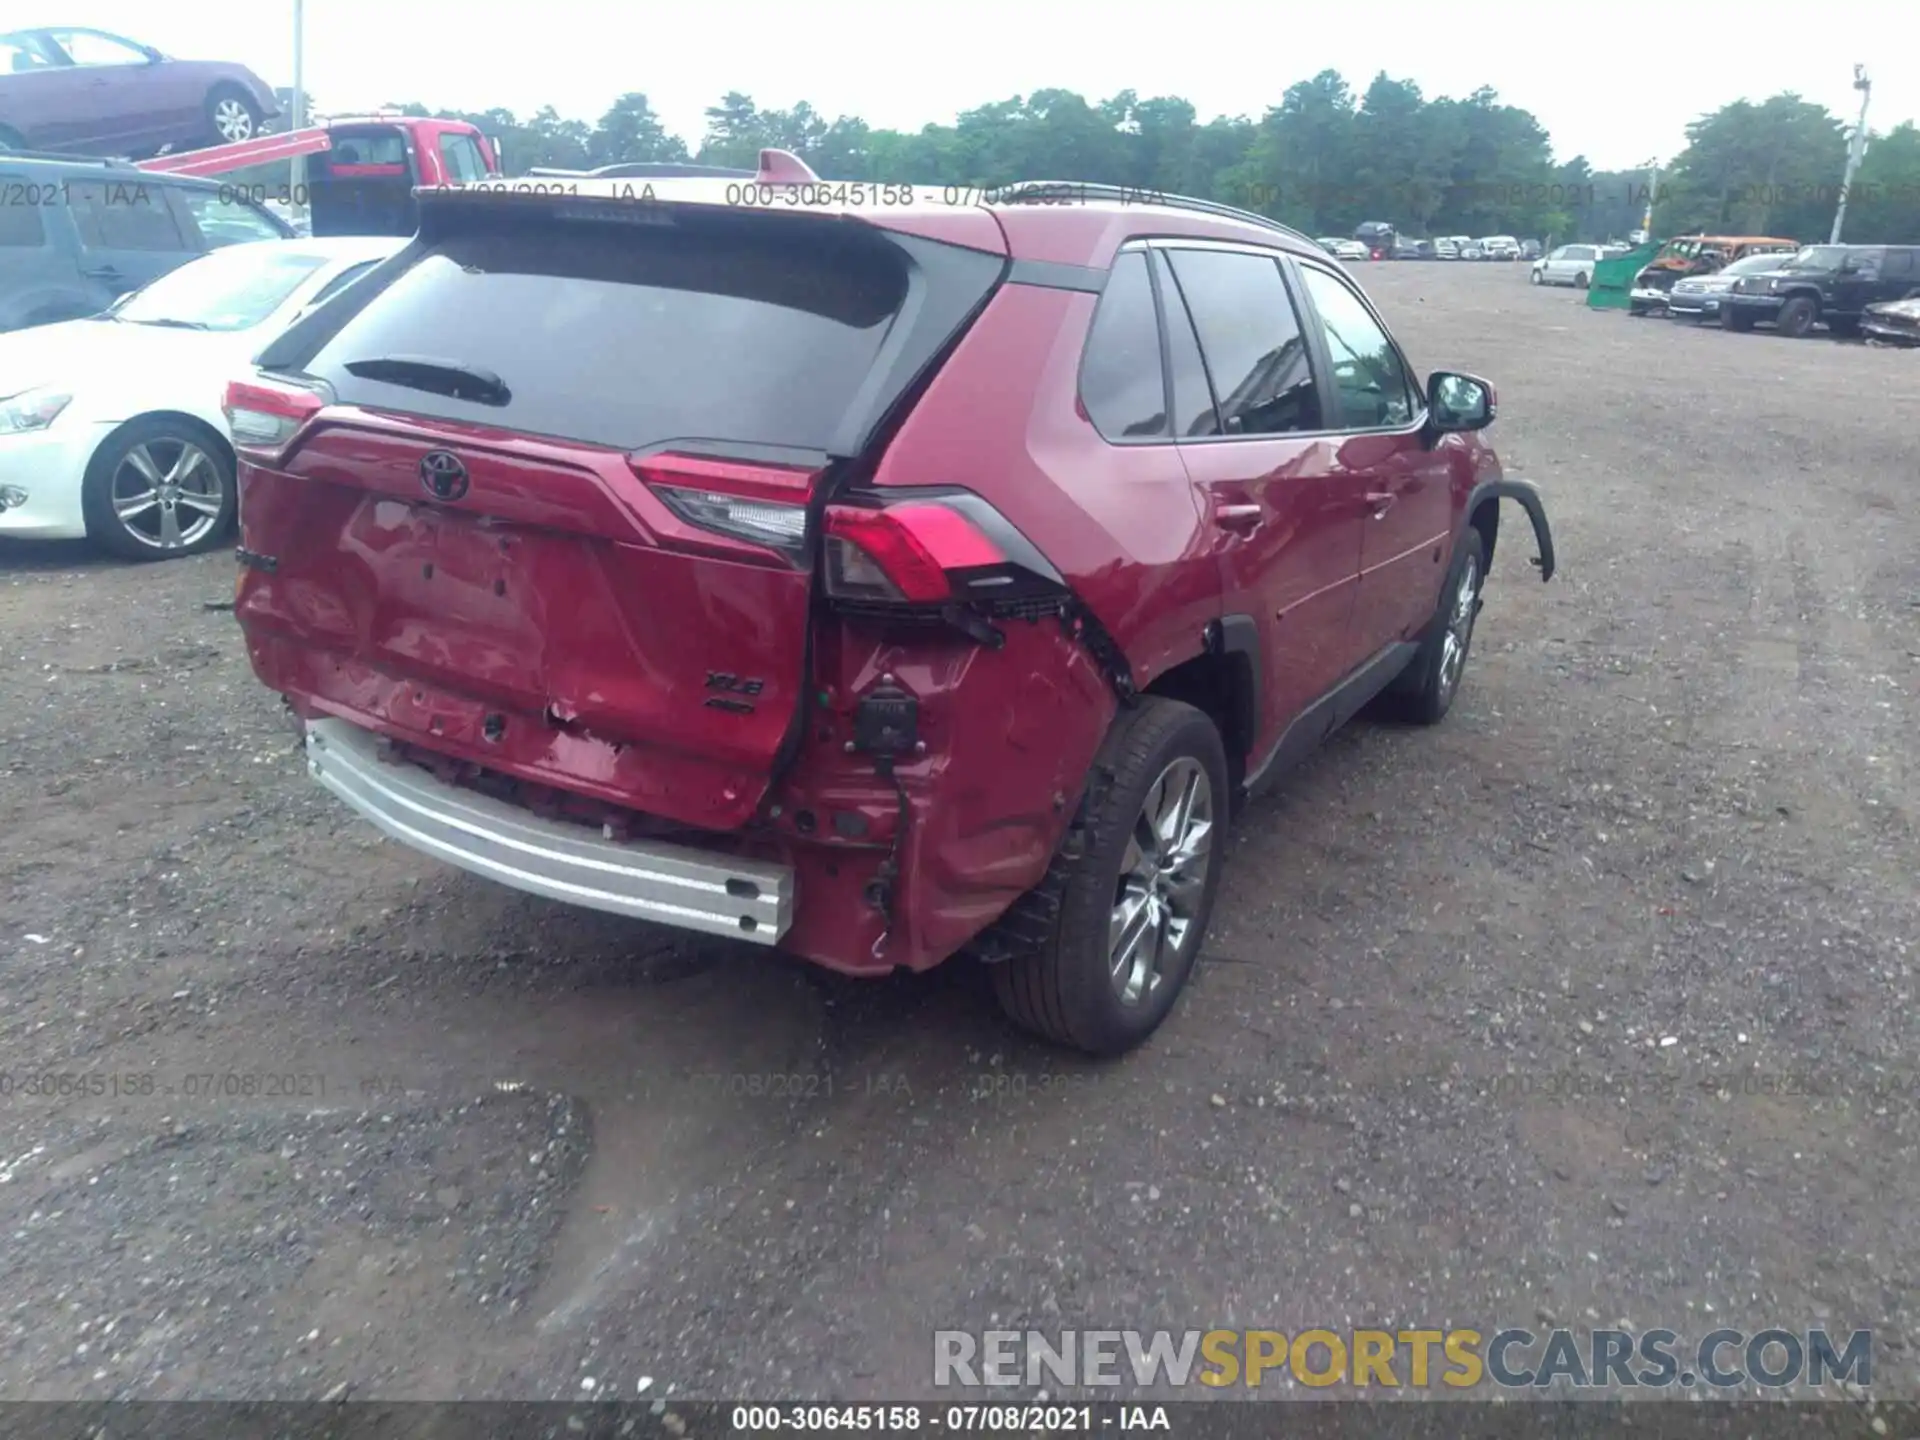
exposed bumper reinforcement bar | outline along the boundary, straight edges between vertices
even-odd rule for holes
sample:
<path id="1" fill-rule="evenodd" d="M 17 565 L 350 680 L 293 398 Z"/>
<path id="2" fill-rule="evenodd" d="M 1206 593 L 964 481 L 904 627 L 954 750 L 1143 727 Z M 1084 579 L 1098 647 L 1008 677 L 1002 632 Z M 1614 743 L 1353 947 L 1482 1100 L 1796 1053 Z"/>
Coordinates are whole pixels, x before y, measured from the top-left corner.
<path id="1" fill-rule="evenodd" d="M 516 889 L 589 908 L 766 945 L 775 944 L 791 924 L 794 878 L 790 867 L 657 842 L 614 843 L 583 827 L 545 820 L 508 803 L 446 783 L 418 766 L 384 761 L 381 739 L 343 721 L 322 718 L 306 724 L 307 762 L 311 776 L 388 835 L 435 858 Z"/>

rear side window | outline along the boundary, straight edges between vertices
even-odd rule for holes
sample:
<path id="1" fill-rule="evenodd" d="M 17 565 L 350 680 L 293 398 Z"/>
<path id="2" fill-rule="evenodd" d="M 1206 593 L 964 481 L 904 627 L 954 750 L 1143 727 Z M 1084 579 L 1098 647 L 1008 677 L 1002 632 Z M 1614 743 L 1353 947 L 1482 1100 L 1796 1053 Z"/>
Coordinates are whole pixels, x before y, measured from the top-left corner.
<path id="1" fill-rule="evenodd" d="M 727 440 L 824 451 L 857 403 L 909 288 L 905 258 L 886 238 L 869 229 L 807 219 L 727 213 L 666 225 L 485 217 L 486 230 L 429 240 L 417 261 L 334 329 L 303 368 L 331 384 L 341 401 L 633 450 L 672 440 Z M 500 388 L 477 398 L 455 398 L 418 369 L 404 386 L 389 361 L 419 357 L 496 376 Z"/>
<path id="2" fill-rule="evenodd" d="M 1889 277 L 1906 277 L 1916 273 L 1915 250 L 1890 248 L 1886 253 L 1885 275 Z"/>
<path id="3" fill-rule="evenodd" d="M 169 202 L 165 187 L 141 182 L 113 181 L 74 181 L 68 185 L 68 199 L 84 249 L 194 253 L 199 249 L 183 229 Z"/>
<path id="4" fill-rule="evenodd" d="M 14 177 L 0 175 L 0 248 L 37 248 L 45 244 L 46 235 L 42 212 L 49 202 L 58 203 L 58 184 L 42 184 L 22 181 Z"/>
<path id="5" fill-rule="evenodd" d="M 1115 261 L 1091 325 L 1080 377 L 1082 402 L 1098 431 L 1109 440 L 1162 437 L 1167 433 L 1166 387 L 1162 363 L 1158 322 L 1145 254 L 1135 252 L 1122 255 Z"/>
<path id="6" fill-rule="evenodd" d="M 1170 249 L 1170 263 L 1191 316 L 1227 435 L 1269 435 L 1317 430 L 1320 424 L 1320 407 L 1302 330 L 1276 260 L 1246 252 Z"/>
<path id="7" fill-rule="evenodd" d="M 326 165 L 408 165 L 408 157 L 405 138 L 398 132 L 338 135 L 323 160 Z"/>
<path id="8" fill-rule="evenodd" d="M 489 176 L 477 145 L 470 136 L 458 133 L 443 133 L 439 139 L 440 154 L 451 180 L 458 183 L 484 180 Z"/>

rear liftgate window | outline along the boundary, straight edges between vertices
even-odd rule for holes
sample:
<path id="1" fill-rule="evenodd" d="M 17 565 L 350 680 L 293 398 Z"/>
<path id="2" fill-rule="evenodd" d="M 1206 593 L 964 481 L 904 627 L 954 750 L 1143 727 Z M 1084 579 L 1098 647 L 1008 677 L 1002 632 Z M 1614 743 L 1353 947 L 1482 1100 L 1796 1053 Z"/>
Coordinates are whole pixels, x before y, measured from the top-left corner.
<path id="1" fill-rule="evenodd" d="M 862 225 L 759 215 L 696 216 L 672 225 L 617 224 L 591 220 L 489 217 L 484 228 L 431 241 L 421 259 L 327 340 L 304 368 L 331 384 L 342 402 L 506 428 L 631 450 L 679 439 L 721 440 L 825 451 L 858 400 L 909 290 L 907 260 L 893 242 Z M 499 383 L 460 384 L 453 370 Z"/>

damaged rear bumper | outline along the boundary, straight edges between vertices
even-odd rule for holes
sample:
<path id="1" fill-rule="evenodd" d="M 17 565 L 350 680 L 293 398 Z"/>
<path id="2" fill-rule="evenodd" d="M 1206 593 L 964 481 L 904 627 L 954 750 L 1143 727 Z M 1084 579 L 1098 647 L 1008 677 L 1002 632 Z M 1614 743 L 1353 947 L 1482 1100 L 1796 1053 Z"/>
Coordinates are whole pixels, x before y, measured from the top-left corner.
<path id="1" fill-rule="evenodd" d="M 770 946 L 787 932 L 793 917 L 794 875 L 786 866 L 653 841 L 623 842 L 601 838 L 583 826 L 544 819 L 516 806 L 449 783 L 413 764 L 386 762 L 380 738 L 338 719 L 315 719 L 306 723 L 306 752 L 311 776 L 384 832 L 423 853 L 509 887 L 567 903 Z"/>

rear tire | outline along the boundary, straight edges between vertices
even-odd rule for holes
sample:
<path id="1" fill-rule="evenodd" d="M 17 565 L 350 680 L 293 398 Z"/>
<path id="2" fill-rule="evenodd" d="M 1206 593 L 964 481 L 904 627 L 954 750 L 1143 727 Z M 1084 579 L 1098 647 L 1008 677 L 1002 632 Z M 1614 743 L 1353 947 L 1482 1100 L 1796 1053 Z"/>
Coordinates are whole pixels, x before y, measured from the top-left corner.
<path id="1" fill-rule="evenodd" d="M 1743 333 L 1749 332 L 1754 328 L 1755 318 L 1750 314 L 1737 308 L 1728 307 L 1722 310 L 1721 323 L 1726 330 Z"/>
<path id="2" fill-rule="evenodd" d="M 1469 523 L 1457 547 L 1434 614 L 1420 642 L 1420 649 L 1390 691 L 1390 709 L 1400 718 L 1422 725 L 1436 725 L 1448 712 L 1458 692 L 1468 660 L 1474 627 L 1482 605 L 1485 579 L 1485 555 L 1480 530 Z"/>
<path id="3" fill-rule="evenodd" d="M 1589 278 L 1586 272 L 1580 272 L 1575 275 L 1574 284 L 1576 288 L 1587 288 L 1589 280 Z"/>
<path id="4" fill-rule="evenodd" d="M 211 138 L 215 144 L 234 143 L 251 139 L 259 134 L 261 115 L 254 101 L 242 89 L 224 84 L 211 92 L 206 103 L 206 114 Z"/>
<path id="5" fill-rule="evenodd" d="M 1117 1056 L 1144 1041 L 1168 1016 L 1192 970 L 1210 917 L 1222 870 L 1230 799 L 1228 768 L 1219 730 L 1204 713 L 1182 702 L 1149 696 L 1120 712 L 1095 759 L 1078 815 L 1036 896 L 1054 896 L 1058 911 L 1042 944 L 989 967 L 997 1000 L 1013 1022 L 1041 1037 L 1098 1056 Z"/>
<path id="6" fill-rule="evenodd" d="M 1789 299 L 1782 308 L 1776 321 L 1776 327 L 1781 334 L 1796 338 L 1802 338 L 1809 334 L 1818 316 L 1818 308 L 1814 301 L 1805 296 L 1796 296 Z"/>
<path id="7" fill-rule="evenodd" d="M 220 437 L 202 425 L 168 417 L 149 417 L 126 423 L 102 442 L 87 467 L 82 489 L 83 512 L 90 541 L 120 558 L 140 561 L 181 558 L 212 550 L 231 532 L 238 507 L 234 465 Z"/>
<path id="8" fill-rule="evenodd" d="M 1835 336 L 1851 338 L 1860 335 L 1860 321 L 1858 317 L 1830 317 L 1827 322 L 1829 333 Z"/>

